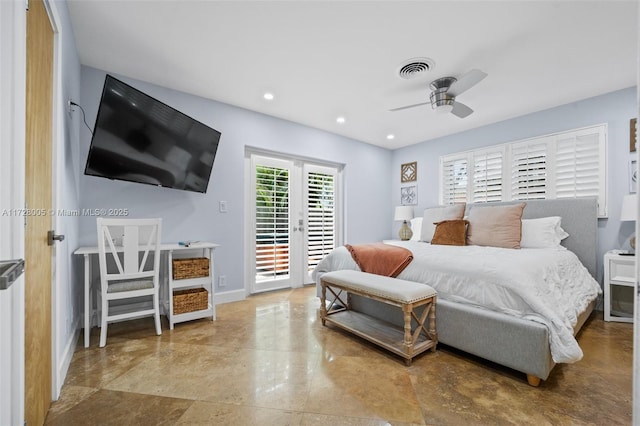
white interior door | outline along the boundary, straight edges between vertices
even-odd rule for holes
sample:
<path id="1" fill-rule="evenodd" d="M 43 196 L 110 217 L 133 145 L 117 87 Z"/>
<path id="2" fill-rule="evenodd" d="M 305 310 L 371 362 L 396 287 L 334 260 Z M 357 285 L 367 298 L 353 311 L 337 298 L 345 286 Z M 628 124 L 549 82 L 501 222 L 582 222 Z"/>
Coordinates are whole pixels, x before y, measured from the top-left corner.
<path id="1" fill-rule="evenodd" d="M 338 180 L 339 172 L 336 167 L 314 165 L 303 161 L 269 157 L 253 154 L 250 158 L 251 201 L 253 205 L 251 217 L 251 236 L 250 249 L 252 262 L 250 275 L 252 279 L 250 292 L 254 293 L 285 288 L 300 287 L 305 284 L 312 283 L 311 273 L 317 264 L 340 240 L 338 230 Z"/>

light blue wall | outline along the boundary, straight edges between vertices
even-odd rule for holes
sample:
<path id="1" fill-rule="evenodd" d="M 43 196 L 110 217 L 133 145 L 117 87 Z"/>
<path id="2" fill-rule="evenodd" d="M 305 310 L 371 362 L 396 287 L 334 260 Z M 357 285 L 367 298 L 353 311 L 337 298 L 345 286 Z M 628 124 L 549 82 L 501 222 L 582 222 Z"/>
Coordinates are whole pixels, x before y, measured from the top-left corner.
<path id="1" fill-rule="evenodd" d="M 398 204 L 400 187 L 399 177 L 401 164 L 414 161 L 418 162 L 418 203 L 414 213 L 420 215 L 424 208 L 438 204 L 439 169 L 439 157 L 443 155 L 562 131 L 604 123 L 608 123 L 607 171 L 608 218 L 598 220 L 598 251 L 599 255 L 598 268 L 598 279 L 602 283 L 602 257 L 606 251 L 624 246 L 633 231 L 633 223 L 621 223 L 619 219 L 622 197 L 629 193 L 629 180 L 628 165 L 632 156 L 629 152 L 629 120 L 637 115 L 636 88 L 629 88 L 607 94 L 554 108 L 534 113 L 400 149 L 394 151 L 392 157 L 391 185 L 393 189 L 391 197 L 391 204 Z M 392 225 L 392 232 L 396 233 L 397 225 Z"/>
<path id="2" fill-rule="evenodd" d="M 389 238 L 392 207 L 387 202 L 391 189 L 391 151 L 283 120 L 139 81 L 116 75 L 120 79 L 198 120 L 220 131 L 222 135 L 207 194 L 201 194 L 86 176 L 83 172 L 91 137 L 86 127 L 82 128 L 79 156 L 81 160 L 79 167 L 81 203 L 82 208 L 129 208 L 131 217 L 163 217 L 163 241 L 168 242 L 187 240 L 204 240 L 218 243 L 222 246 L 216 253 L 216 275 L 226 275 L 228 283 L 224 291 L 244 289 L 244 154 L 247 146 L 330 162 L 344 164 L 346 211 L 346 225 L 345 242 L 354 243 L 374 241 Z M 93 128 L 106 72 L 83 66 L 81 73 L 81 103 L 85 110 L 88 124 Z M 83 217 L 79 219 L 81 235 L 78 245 L 96 245 L 95 218 Z M 222 199 L 228 202 L 228 213 L 218 212 L 218 204 Z"/>

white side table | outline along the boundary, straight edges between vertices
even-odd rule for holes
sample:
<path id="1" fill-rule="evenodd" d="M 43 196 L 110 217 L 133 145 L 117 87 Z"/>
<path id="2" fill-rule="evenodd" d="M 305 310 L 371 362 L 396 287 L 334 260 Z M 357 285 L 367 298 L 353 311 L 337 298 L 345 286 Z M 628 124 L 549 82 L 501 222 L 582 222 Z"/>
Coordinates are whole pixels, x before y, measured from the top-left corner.
<path id="1" fill-rule="evenodd" d="M 635 290 L 631 291 L 631 296 L 630 301 L 631 307 L 630 311 L 622 310 L 618 308 L 620 301 L 615 299 L 614 289 L 621 287 L 627 287 L 635 288 L 635 256 L 625 256 L 616 251 L 610 251 L 605 254 L 604 259 L 604 317 L 605 321 L 627 322 L 632 324 L 633 320 Z"/>
<path id="2" fill-rule="evenodd" d="M 174 324 L 197 319 L 210 317 L 214 321 L 216 318 L 216 312 L 214 296 L 215 289 L 214 280 L 214 251 L 218 244 L 198 243 L 188 247 L 180 246 L 168 250 L 168 269 L 167 273 L 168 287 L 168 292 L 167 299 L 165 303 L 165 313 L 169 321 L 170 329 L 174 330 Z M 201 288 L 207 289 L 208 295 L 207 309 L 178 314 L 174 314 L 174 291 L 181 289 Z M 173 258 L 179 258 L 192 257 L 194 250 L 198 256 L 204 257 L 209 259 L 209 275 L 201 278 L 173 279 Z"/>

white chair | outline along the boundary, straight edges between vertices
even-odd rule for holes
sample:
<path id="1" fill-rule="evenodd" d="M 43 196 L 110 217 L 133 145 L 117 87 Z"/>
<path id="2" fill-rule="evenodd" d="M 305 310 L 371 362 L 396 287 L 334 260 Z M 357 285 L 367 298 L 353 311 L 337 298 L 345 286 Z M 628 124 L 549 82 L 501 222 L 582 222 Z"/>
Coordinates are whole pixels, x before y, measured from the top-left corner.
<path id="1" fill-rule="evenodd" d="M 100 348 L 106 345 L 107 329 L 107 323 L 112 322 L 154 315 L 157 335 L 161 335 L 161 331 L 159 304 L 159 280 L 161 219 L 117 219 L 97 218 L 100 275 L 101 301 L 102 310 L 101 321 Z M 151 295 L 153 306 L 150 310 L 145 305 L 143 310 L 133 311 L 129 308 L 141 304 L 137 303 L 128 306 L 117 306 L 125 312 L 110 314 L 110 301 L 143 297 Z M 108 264 L 112 265 L 113 272 L 108 270 Z M 151 252 L 154 259 L 148 258 Z"/>

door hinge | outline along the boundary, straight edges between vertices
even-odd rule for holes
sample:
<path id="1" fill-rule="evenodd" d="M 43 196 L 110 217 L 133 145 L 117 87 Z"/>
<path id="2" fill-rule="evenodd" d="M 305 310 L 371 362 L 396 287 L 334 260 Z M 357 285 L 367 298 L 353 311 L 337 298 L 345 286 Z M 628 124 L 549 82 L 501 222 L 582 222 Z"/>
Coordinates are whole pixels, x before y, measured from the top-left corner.
<path id="1" fill-rule="evenodd" d="M 25 10 L 28 11 L 29 9 L 29 0 L 25 0 Z"/>

